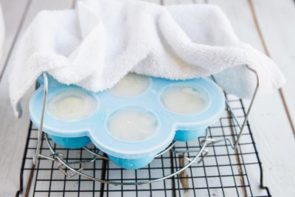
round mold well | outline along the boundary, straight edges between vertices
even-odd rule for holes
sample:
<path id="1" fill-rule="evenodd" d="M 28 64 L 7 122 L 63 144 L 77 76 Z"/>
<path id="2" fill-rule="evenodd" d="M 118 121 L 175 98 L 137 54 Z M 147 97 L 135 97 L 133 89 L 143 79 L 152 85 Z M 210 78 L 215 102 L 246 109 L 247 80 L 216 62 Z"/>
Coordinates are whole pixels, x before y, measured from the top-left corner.
<path id="1" fill-rule="evenodd" d="M 210 99 L 208 93 L 200 88 L 191 86 L 192 85 L 179 84 L 175 84 L 167 87 L 162 91 L 160 97 L 161 103 L 168 112 L 180 115 L 190 115 L 199 114 L 206 110 L 208 107 L 210 103 Z"/>
<path id="2" fill-rule="evenodd" d="M 224 97 L 218 86 L 212 82 L 205 79 L 201 78 L 196 80 L 184 81 L 180 81 L 179 83 L 171 84 L 163 88 L 160 92 L 159 96 L 159 100 L 160 104 L 165 111 L 170 113 L 174 120 L 175 118 L 176 127 L 175 125 L 176 133 L 174 139 L 176 141 L 188 141 L 195 140 L 199 137 L 205 134 L 207 127 L 215 121 L 210 117 L 215 117 L 219 116 L 221 107 L 225 105 L 221 102 L 224 98 Z"/>
<path id="3" fill-rule="evenodd" d="M 46 112 L 49 116 L 55 120 L 63 122 L 78 122 L 90 117 L 97 112 L 97 108 L 100 106 L 100 101 L 92 95 L 83 89 L 71 87 L 67 89 L 63 88 L 57 91 L 49 97 Z M 55 135 L 49 135 L 53 142 L 64 148 L 73 149 L 81 148 L 85 146 L 90 143 L 90 139 L 86 136 L 78 137 L 67 137 Z"/>
<path id="4" fill-rule="evenodd" d="M 117 146 L 115 142 L 116 141 L 119 143 L 127 143 L 130 145 L 134 146 L 134 150 L 141 143 L 148 143 L 151 138 L 156 137 L 160 129 L 160 122 L 159 117 L 149 110 L 142 107 L 136 106 L 125 106 L 114 111 L 106 120 L 106 124 L 107 132 L 111 138 L 116 139 L 113 143 L 113 149 Z M 126 158 L 123 153 L 121 156 L 113 156 L 112 154 L 108 154 L 109 159 L 118 166 L 129 170 L 134 169 L 138 169 L 144 167 L 150 163 L 154 159 L 155 155 L 136 156 L 136 158 Z M 121 147 L 116 147 L 119 149 Z"/>
<path id="5" fill-rule="evenodd" d="M 107 120 L 107 127 L 109 135 L 118 140 L 123 141 L 129 143 L 139 142 L 147 140 L 153 136 L 158 132 L 159 128 L 159 120 L 152 112 L 140 107 L 125 107 L 115 111 L 115 112 L 111 114 Z"/>
<path id="6" fill-rule="evenodd" d="M 58 92 L 49 99 L 47 109 L 47 113 L 51 116 L 59 120 L 66 121 L 79 121 L 91 116 L 92 115 L 97 111 L 97 108 L 99 104 L 97 99 L 92 96 L 92 95 L 81 89 L 62 89 L 64 90 Z"/>
<path id="7" fill-rule="evenodd" d="M 113 88 L 109 90 L 112 95 L 118 97 L 124 98 L 128 98 L 138 96 L 142 94 L 147 91 L 150 86 L 151 82 L 151 79 L 142 75 L 140 75 L 131 73 L 129 74 L 128 74 L 117 83 Z"/>

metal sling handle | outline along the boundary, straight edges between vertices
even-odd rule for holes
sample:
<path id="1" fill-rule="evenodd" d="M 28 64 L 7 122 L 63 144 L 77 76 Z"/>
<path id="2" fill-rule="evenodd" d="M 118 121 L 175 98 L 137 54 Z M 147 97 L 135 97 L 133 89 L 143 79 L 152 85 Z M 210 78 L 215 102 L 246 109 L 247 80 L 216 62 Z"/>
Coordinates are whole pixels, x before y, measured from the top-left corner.
<path id="1" fill-rule="evenodd" d="M 61 172 L 68 176 L 80 175 L 91 180 L 103 183 L 117 185 L 133 185 L 150 184 L 154 182 L 161 181 L 174 176 L 185 170 L 193 164 L 193 163 L 202 161 L 204 157 L 206 157 L 208 153 L 206 147 L 219 142 L 224 142 L 229 143 L 232 149 L 236 149 L 245 127 L 247 123 L 248 119 L 250 113 L 259 88 L 259 80 L 257 72 L 248 66 L 246 67 L 255 74 L 257 79 L 257 83 L 248 109 L 246 113 L 245 118 L 241 126 L 238 121 L 238 120 L 229 104 L 227 100 L 226 101 L 227 108 L 228 108 L 231 115 L 238 126 L 240 131 L 234 143 L 233 144 L 229 138 L 217 139 L 209 138 L 208 132 L 207 130 L 205 139 L 200 142 L 202 146 L 197 152 L 195 156 L 191 158 L 185 157 L 188 163 L 178 170 L 166 176 L 146 181 L 127 181 L 123 182 L 115 181 L 109 181 L 96 178 L 88 175 L 82 172 L 83 167 L 76 169 L 67 162 L 63 161 L 63 154 L 55 152 L 49 141 L 47 134 L 45 134 L 45 139 L 50 150 L 53 155 L 47 156 L 40 154 L 41 143 L 43 135 L 43 130 L 44 116 L 46 108 L 48 92 L 48 78 L 46 73 L 43 73 L 44 85 L 43 93 L 44 92 L 42 107 L 42 113 L 40 119 L 40 124 L 38 128 L 38 133 L 37 146 L 35 154 L 33 158 L 33 165 L 37 167 L 40 158 L 44 158 L 52 161 L 56 161 L 60 164 L 59 168 Z M 92 162 L 98 159 L 108 160 L 108 158 L 104 156 L 92 151 L 86 147 L 83 149 L 93 155 L 93 157 L 91 160 L 75 162 L 79 164 L 88 162 Z M 159 153 L 156 157 L 160 156 L 170 150 L 174 147 L 175 143 L 172 143 L 163 151 Z M 63 167 L 68 169 L 75 174 L 70 175 L 65 172 L 62 168 Z"/>
<path id="2" fill-rule="evenodd" d="M 79 169 L 78 170 L 74 168 L 71 166 L 61 158 L 57 153 L 57 156 L 51 145 L 49 145 L 49 148 L 52 153 L 55 154 L 54 158 L 50 158 L 50 160 L 57 161 L 62 165 L 68 169 L 75 173 L 75 175 L 80 175 L 91 180 L 103 183 L 115 185 L 138 185 L 149 184 L 167 179 L 172 177 L 176 175 L 185 170 L 195 162 L 199 162 L 203 159 L 203 155 L 204 151 L 206 153 L 205 149 L 211 142 L 210 137 L 209 139 L 207 134 L 201 149 L 199 151 L 192 159 L 189 159 L 190 162 L 188 163 L 182 168 L 178 170 L 173 173 L 159 178 L 147 180 L 148 181 L 127 181 L 123 182 L 115 181 L 110 181 L 97 178 L 88 175 L 84 173 Z M 163 152 L 166 152 L 172 148 L 174 146 L 168 146 L 171 148 L 167 148 L 159 154 L 163 154 Z M 45 134 L 45 140 L 50 144 L 48 137 Z M 89 160 L 93 162 L 93 159 Z"/>

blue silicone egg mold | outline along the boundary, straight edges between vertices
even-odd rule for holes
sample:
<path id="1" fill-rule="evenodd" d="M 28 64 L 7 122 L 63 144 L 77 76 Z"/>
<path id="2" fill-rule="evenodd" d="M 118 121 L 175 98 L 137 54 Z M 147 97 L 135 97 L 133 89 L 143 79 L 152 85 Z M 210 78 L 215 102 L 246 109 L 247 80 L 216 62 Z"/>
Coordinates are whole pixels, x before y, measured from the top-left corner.
<path id="1" fill-rule="evenodd" d="M 106 91 L 98 93 L 89 92 L 79 87 L 72 85 L 69 86 L 61 84 L 49 76 L 49 83 L 48 102 L 61 92 L 70 91 L 81 91 L 96 101 L 96 106 L 91 115 L 75 120 L 62 120 L 45 111 L 43 129 L 57 145 L 67 148 L 81 148 L 91 142 L 102 151 L 108 155 L 109 159 L 119 166 L 126 169 L 135 169 L 143 167 L 152 161 L 157 154 L 165 149 L 173 140 L 180 141 L 187 141 L 195 139 L 204 134 L 207 127 L 219 119 L 225 107 L 225 99 L 223 93 L 219 87 L 209 79 L 200 78 L 189 80 L 171 80 L 149 77 L 149 86 L 142 94 L 132 97 L 122 97 L 114 96 L 110 91 Z M 109 119 L 117 112 L 126 109 L 140 110 L 152 114 L 157 120 L 157 130 L 153 135 L 141 141 L 134 141 L 130 142 L 118 139 L 109 133 L 107 124 Z M 188 87 L 193 88 L 206 96 L 207 102 L 206 108 L 200 112 L 187 115 L 171 112 L 163 105 L 162 98 L 164 92 L 168 89 L 175 86 Z M 43 93 L 43 84 L 41 79 L 40 86 L 31 97 L 30 104 L 30 114 L 32 122 L 38 127 L 40 123 Z"/>

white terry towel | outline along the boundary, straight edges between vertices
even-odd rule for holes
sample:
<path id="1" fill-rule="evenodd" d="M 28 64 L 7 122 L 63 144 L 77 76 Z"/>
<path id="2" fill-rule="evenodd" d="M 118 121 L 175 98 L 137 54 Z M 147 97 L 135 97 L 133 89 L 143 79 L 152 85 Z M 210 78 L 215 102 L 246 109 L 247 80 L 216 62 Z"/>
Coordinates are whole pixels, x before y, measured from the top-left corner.
<path id="1" fill-rule="evenodd" d="M 268 91 L 279 88 L 284 82 L 284 78 L 274 62 L 263 54 L 247 44 L 243 43 L 238 39 L 225 15 L 218 7 L 210 5 L 181 5 L 164 7 L 159 5 L 139 1 L 127 0 L 87 0 L 79 2 L 75 10 L 53 11 L 43 11 L 38 14 L 26 31 L 18 45 L 13 61 L 14 67 L 10 77 L 10 95 L 11 101 L 17 115 L 20 108 L 19 102 L 25 93 L 34 83 L 36 79 L 41 73 L 46 71 L 59 81 L 66 84 L 76 84 L 92 91 L 100 91 L 112 87 L 125 75 L 130 72 L 172 79 L 184 79 L 214 74 L 219 84 L 228 92 L 244 98 L 251 96 L 256 84 L 255 74 L 246 68 L 246 64 L 258 73 L 261 89 Z"/>
<path id="2" fill-rule="evenodd" d="M 0 59 L 1 59 L 3 51 L 3 44 L 5 36 L 5 28 L 4 21 L 3 17 L 1 3 L 0 5 Z"/>

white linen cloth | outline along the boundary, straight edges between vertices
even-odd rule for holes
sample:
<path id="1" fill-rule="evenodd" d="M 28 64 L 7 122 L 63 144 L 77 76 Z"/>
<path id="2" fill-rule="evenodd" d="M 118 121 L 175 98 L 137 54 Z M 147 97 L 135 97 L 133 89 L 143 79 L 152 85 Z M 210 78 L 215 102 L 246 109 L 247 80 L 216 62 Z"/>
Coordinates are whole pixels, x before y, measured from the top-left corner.
<path id="1" fill-rule="evenodd" d="M 257 50 L 239 40 L 235 34 L 226 16 L 218 7 L 211 5 L 179 5 L 166 7 L 146 2 L 130 0 L 86 0 L 78 3 L 75 9 L 59 11 L 43 11 L 38 14 L 26 30 L 18 44 L 13 61 L 14 67 L 10 76 L 10 96 L 16 115 L 19 115 L 20 107 L 19 102 L 28 89 L 34 84 L 37 77 L 43 72 L 47 72 L 63 84 L 75 84 L 95 92 L 110 88 L 129 72 L 173 79 L 185 79 L 215 74 L 216 79 L 226 92 L 245 98 L 251 96 L 256 84 L 256 78 L 252 71 L 246 68 L 246 64 L 258 73 L 261 89 L 267 91 L 279 88 L 284 82 L 283 76 L 273 61 Z"/>

